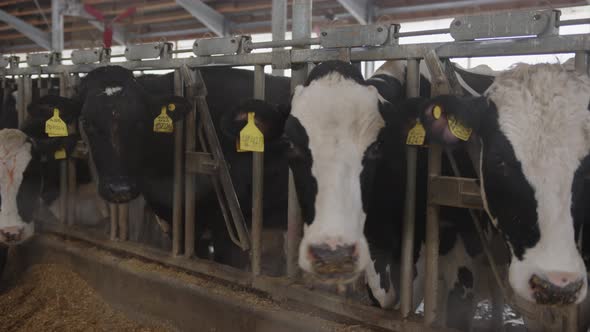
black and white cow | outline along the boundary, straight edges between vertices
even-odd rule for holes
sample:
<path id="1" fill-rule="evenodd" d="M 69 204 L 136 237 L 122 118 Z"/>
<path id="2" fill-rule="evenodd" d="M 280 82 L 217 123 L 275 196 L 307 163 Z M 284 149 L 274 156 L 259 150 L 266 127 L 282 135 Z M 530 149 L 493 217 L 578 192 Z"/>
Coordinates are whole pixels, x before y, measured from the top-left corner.
<path id="1" fill-rule="evenodd" d="M 496 77 L 493 83 L 482 97 L 440 96 L 427 101 L 417 108 L 431 138 L 450 145 L 461 142 L 448 131 L 447 118 L 452 115 L 474 130 L 473 139 L 479 139 L 482 145 L 480 182 L 486 210 L 495 225 L 503 234 L 512 256 L 509 268 L 509 281 L 516 294 L 529 301 L 540 304 L 563 305 L 580 302 L 586 297 L 587 289 L 586 268 L 576 245 L 574 232 L 575 214 L 584 204 L 580 199 L 584 181 L 583 177 L 590 165 L 590 78 L 564 69 L 561 65 L 542 64 L 535 65 L 520 64 Z M 440 106 L 443 111 L 440 117 L 432 112 L 434 105 Z"/>
<path id="2" fill-rule="evenodd" d="M 80 122 L 87 138 L 98 173 L 98 187 L 100 196 L 111 203 L 123 203 L 132 200 L 141 193 L 148 204 L 160 218 L 171 221 L 172 217 L 173 167 L 173 135 L 169 133 L 153 133 L 152 128 L 155 117 L 160 114 L 162 106 L 175 105 L 174 109 L 167 112 L 174 122 L 181 121 L 190 109 L 190 104 L 183 98 L 174 96 L 173 74 L 134 77 L 132 72 L 119 66 L 107 66 L 92 71 L 81 81 L 76 98 L 82 105 Z M 289 79 L 267 76 L 266 84 L 269 103 L 258 101 L 249 101 L 253 92 L 253 71 L 220 68 L 201 70 L 208 92 L 207 100 L 216 130 L 222 146 L 245 218 L 249 222 L 251 211 L 251 154 L 236 152 L 236 138 L 246 122 L 246 116 L 236 111 L 239 104 L 241 110 L 254 112 L 257 125 L 265 135 L 265 181 L 264 214 L 265 226 L 286 226 L 287 180 L 288 168 L 283 154 L 276 154 L 285 145 L 279 140 L 281 123 L 275 123 L 281 111 L 274 103 L 289 100 Z M 232 244 L 228 236 L 209 176 L 198 176 L 196 194 L 199 207 L 199 227 L 205 227 L 202 222 L 209 222 L 215 237 L 215 254 L 216 260 L 233 265 L 239 265 L 246 261 L 248 256 Z"/>

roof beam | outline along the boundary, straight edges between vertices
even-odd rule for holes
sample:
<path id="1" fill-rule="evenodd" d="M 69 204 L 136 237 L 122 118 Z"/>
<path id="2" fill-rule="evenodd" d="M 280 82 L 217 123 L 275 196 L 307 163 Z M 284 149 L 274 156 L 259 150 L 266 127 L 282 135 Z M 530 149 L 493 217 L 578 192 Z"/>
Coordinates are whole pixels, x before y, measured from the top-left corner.
<path id="1" fill-rule="evenodd" d="M 370 20 L 371 15 L 369 5 L 370 7 L 369 0 L 337 0 L 360 24 L 367 24 Z"/>
<path id="2" fill-rule="evenodd" d="M 48 50 L 52 49 L 51 48 L 51 38 L 50 34 L 39 29 L 31 25 L 20 19 L 13 16 L 2 10 L 0 10 L 0 20 L 10 25 L 15 29 L 33 41 L 40 46 Z"/>
<path id="3" fill-rule="evenodd" d="M 97 29 L 102 32 L 104 32 L 104 23 L 96 20 L 90 14 L 86 12 L 82 3 L 78 0 L 70 0 L 65 2 L 63 13 L 63 15 L 87 18 L 89 23 Z M 113 40 L 121 45 L 126 45 L 126 30 L 120 27 L 113 26 Z"/>
<path id="4" fill-rule="evenodd" d="M 227 26 L 228 26 L 228 22 L 224 16 L 209 6 L 204 3 L 200 0 L 176 0 L 177 4 L 184 8 L 192 15 L 218 36 L 226 36 L 229 32 Z"/>

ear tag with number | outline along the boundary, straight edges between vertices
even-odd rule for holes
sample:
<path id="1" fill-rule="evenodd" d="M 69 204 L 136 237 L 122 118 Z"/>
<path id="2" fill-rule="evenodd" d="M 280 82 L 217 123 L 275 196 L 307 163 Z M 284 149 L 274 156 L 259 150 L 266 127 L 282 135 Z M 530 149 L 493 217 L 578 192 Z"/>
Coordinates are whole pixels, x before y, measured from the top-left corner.
<path id="1" fill-rule="evenodd" d="M 248 116 L 248 120 L 246 126 L 240 131 L 238 151 L 239 153 L 241 149 L 243 151 L 264 152 L 264 137 L 261 131 L 256 127 L 254 119 L 254 113 L 249 111 Z"/>
<path id="2" fill-rule="evenodd" d="M 457 120 L 454 116 L 451 115 L 447 117 L 449 128 L 452 134 L 456 137 L 464 141 L 468 140 L 472 132 L 472 129 L 470 128 L 465 127 L 461 122 Z"/>
<path id="3" fill-rule="evenodd" d="M 67 126 L 59 116 L 59 110 L 56 108 L 54 108 L 52 117 L 46 121 L 45 126 L 45 133 L 50 137 L 64 137 L 68 136 Z"/>
<path id="4" fill-rule="evenodd" d="M 54 155 L 54 159 L 57 160 L 65 159 L 66 157 L 66 153 L 65 148 L 61 148 L 61 149 L 55 151 Z"/>
<path id="5" fill-rule="evenodd" d="M 412 145 L 419 146 L 423 145 L 425 141 L 426 133 L 424 127 L 421 122 L 417 119 L 415 126 L 409 131 L 407 136 L 406 143 L 408 145 Z"/>
<path id="6" fill-rule="evenodd" d="M 157 116 L 154 120 L 153 131 L 159 133 L 172 133 L 174 130 L 173 122 L 171 118 L 167 115 L 166 110 L 166 106 L 162 106 L 160 115 Z"/>

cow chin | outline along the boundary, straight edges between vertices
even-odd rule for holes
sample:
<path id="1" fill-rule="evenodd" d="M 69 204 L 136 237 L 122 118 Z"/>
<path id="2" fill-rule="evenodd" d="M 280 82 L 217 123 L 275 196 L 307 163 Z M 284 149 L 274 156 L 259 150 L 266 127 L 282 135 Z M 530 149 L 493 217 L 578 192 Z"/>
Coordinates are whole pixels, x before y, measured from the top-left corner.
<path id="1" fill-rule="evenodd" d="M 21 244 L 25 242 L 31 238 L 34 234 L 34 223 L 26 223 L 21 220 L 20 217 L 16 218 L 13 216 L 8 216 L 0 215 L 0 246 L 12 246 Z"/>
<path id="2" fill-rule="evenodd" d="M 367 267 L 370 260 L 368 245 L 364 236 L 355 243 L 353 247 L 340 244 L 328 244 L 311 240 L 310 237 L 304 236 L 299 247 L 299 265 L 301 269 L 317 281 L 324 284 L 335 284 L 342 285 L 354 282 L 362 273 Z M 321 253 L 309 251 L 312 247 Z M 345 251 L 341 254 L 339 251 Z M 319 261 L 321 256 L 323 260 Z"/>
<path id="3" fill-rule="evenodd" d="M 586 298 L 587 294 L 588 280 L 583 262 L 580 262 L 581 268 L 578 268 L 576 272 L 560 272 L 548 271 L 538 268 L 538 264 L 530 264 L 526 259 L 522 261 L 514 259 L 509 268 L 509 282 L 511 287 L 520 298 L 532 303 L 542 305 L 561 306 L 580 303 Z M 560 279 L 562 275 L 571 276 L 571 281 L 558 286 L 555 284 L 566 279 Z"/>

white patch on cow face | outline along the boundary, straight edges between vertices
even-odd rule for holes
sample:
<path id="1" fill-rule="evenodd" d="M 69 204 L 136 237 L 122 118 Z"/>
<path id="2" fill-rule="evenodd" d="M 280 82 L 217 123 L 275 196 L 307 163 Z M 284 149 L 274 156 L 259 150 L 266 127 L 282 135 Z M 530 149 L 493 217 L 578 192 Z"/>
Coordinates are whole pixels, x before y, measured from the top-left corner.
<path id="1" fill-rule="evenodd" d="M 387 309 L 393 307 L 396 296 L 396 292 L 395 288 L 391 279 L 391 270 L 390 265 L 387 265 L 385 271 L 381 271 L 381 273 L 385 273 L 387 278 L 389 279 L 389 289 L 387 290 L 382 288 L 380 279 L 382 277 L 379 272 L 376 271 L 373 263 L 367 266 L 365 273 L 366 282 L 370 289 L 373 296 L 379 303 L 380 307 Z"/>
<path id="2" fill-rule="evenodd" d="M 107 96 L 111 96 L 120 93 L 123 89 L 123 88 L 119 86 L 115 87 L 106 87 L 104 92 Z"/>
<path id="3" fill-rule="evenodd" d="M 297 87 L 292 103 L 292 115 L 299 120 L 309 136 L 309 147 L 313 160 L 311 172 L 317 181 L 318 190 L 315 202 L 315 217 L 312 223 L 304 229 L 304 234 L 300 247 L 299 264 L 302 269 L 312 273 L 312 269 L 308 254 L 308 245 L 328 245 L 332 248 L 341 245 L 355 245 L 358 254 L 357 273 L 363 271 L 369 262 L 368 245 L 363 233 L 364 224 L 366 216 L 362 205 L 360 177 L 364 152 L 376 139 L 379 132 L 384 126 L 384 122 L 378 110 L 379 95 L 375 88 L 361 85 L 351 80 L 346 79 L 337 73 L 332 73 L 313 82 L 307 87 Z"/>
<path id="4" fill-rule="evenodd" d="M 527 180 L 535 192 L 540 239 L 534 247 L 526 250 L 522 260 L 512 259 L 509 271 L 509 280 L 516 293 L 528 300 L 534 301 L 529 286 L 529 280 L 533 274 L 540 276 L 550 272 L 561 272 L 574 273 L 585 280 L 577 301 L 581 301 L 586 295 L 587 290 L 586 271 L 581 257 L 576 247 L 574 235 L 573 218 L 571 213 L 573 177 L 582 160 L 590 151 L 590 113 L 587 108 L 590 97 L 590 78 L 566 72 L 558 65 L 519 65 L 514 69 L 497 77 L 487 96 L 496 104 L 500 129 L 510 142 Z"/>
<path id="5" fill-rule="evenodd" d="M 17 201 L 17 195 L 23 179 L 23 174 L 31 159 L 31 145 L 27 140 L 26 134 L 16 129 L 5 129 L 0 131 L 0 195 L 1 199 L 0 214 L 0 230 L 6 230 L 14 234 L 17 229 L 22 229 L 22 233 L 19 241 L 9 243 L 16 244 L 25 240 L 33 235 L 33 223 L 24 223 L 18 212 Z M 0 234 L 0 242 L 4 242 L 4 236 Z"/>

